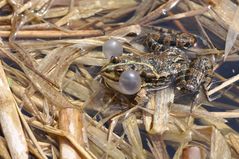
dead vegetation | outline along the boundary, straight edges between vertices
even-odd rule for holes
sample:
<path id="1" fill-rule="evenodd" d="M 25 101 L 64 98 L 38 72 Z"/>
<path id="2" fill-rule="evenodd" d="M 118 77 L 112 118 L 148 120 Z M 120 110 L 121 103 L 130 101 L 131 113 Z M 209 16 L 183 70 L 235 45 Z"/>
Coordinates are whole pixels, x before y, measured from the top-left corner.
<path id="1" fill-rule="evenodd" d="M 0 119 L 2 136 L 0 138 L 0 158 L 28 159 L 28 157 L 44 159 L 50 158 L 77 159 L 81 158 L 92 159 L 101 158 L 134 159 L 170 159 L 235 159 L 239 158 L 239 135 L 229 122 L 231 118 L 238 122 L 239 112 L 237 107 L 239 102 L 237 92 L 239 75 L 232 76 L 228 79 L 215 72 L 214 77 L 218 82 L 217 86 L 211 87 L 206 91 L 206 95 L 211 96 L 221 93 L 222 98 L 230 99 L 234 104 L 216 101 L 208 102 L 202 91 L 196 102 L 192 102 L 188 105 L 174 102 L 175 94 L 172 87 L 159 91 L 155 91 L 147 107 L 139 107 L 128 98 L 105 86 L 99 76 L 99 68 L 108 62 L 101 50 L 102 44 L 107 40 L 114 37 L 123 43 L 124 51 L 139 55 L 146 53 L 130 42 L 132 37 L 141 33 L 143 26 L 159 26 L 167 22 L 167 26 L 175 25 L 177 30 L 188 32 L 192 30 L 206 42 L 207 48 L 191 48 L 190 55 L 209 55 L 215 58 L 215 70 L 219 68 L 225 62 L 239 61 L 238 49 L 239 43 L 237 36 L 239 31 L 237 18 L 239 14 L 238 4 L 229 0 L 211 0 L 189 1 L 171 0 L 167 1 L 155 0 L 138 1 L 134 0 L 73 0 L 69 1 L 55 0 L 0 0 L 0 53 L 1 57 L 0 70 Z M 215 38 L 220 40 L 220 44 L 216 43 Z"/>

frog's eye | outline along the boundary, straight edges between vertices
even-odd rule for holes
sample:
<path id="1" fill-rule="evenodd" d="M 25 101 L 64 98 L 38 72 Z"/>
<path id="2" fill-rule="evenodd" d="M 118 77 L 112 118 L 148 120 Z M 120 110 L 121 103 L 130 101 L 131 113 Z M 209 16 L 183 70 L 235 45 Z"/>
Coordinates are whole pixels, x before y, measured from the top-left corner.
<path id="1" fill-rule="evenodd" d="M 115 64 L 120 62 L 118 57 L 112 56 L 111 58 L 111 62 Z"/>
<path id="2" fill-rule="evenodd" d="M 119 67 L 115 68 L 116 71 L 120 73 L 121 73 L 125 70 L 123 68 Z"/>
<path id="3" fill-rule="evenodd" d="M 156 75 L 150 72 L 146 72 L 144 70 L 141 74 L 141 76 L 143 76 L 145 78 L 156 78 Z"/>

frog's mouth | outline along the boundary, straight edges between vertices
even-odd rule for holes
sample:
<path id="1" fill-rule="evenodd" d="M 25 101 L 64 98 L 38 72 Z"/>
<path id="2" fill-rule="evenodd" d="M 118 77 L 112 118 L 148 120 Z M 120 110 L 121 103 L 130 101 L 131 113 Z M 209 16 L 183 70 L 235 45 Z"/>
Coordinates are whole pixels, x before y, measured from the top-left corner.
<path id="1" fill-rule="evenodd" d="M 102 76 L 104 80 L 110 80 L 108 81 L 118 82 L 119 80 L 119 76 L 114 73 L 102 72 L 101 71 L 101 76 Z"/>
<path id="2" fill-rule="evenodd" d="M 117 91 L 123 94 L 126 94 L 127 96 L 128 92 L 127 91 L 121 88 L 119 84 L 118 79 L 111 79 L 111 77 L 109 78 L 104 75 L 105 76 L 102 76 L 104 80 L 105 84 Z"/>

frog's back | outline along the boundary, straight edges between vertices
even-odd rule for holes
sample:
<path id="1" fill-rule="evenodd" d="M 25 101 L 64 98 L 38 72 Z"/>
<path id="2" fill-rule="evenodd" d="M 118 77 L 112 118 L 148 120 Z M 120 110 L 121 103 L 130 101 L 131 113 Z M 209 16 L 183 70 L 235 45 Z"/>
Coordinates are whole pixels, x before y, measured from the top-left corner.
<path id="1" fill-rule="evenodd" d="M 170 49 L 158 54 L 151 54 L 147 55 L 142 58 L 144 63 L 146 63 L 150 65 L 152 65 L 157 72 L 160 76 L 164 74 L 172 75 L 173 76 L 177 76 L 177 74 L 188 69 L 189 65 L 189 60 L 185 54 L 183 53 L 185 52 L 180 51 L 177 49 Z"/>

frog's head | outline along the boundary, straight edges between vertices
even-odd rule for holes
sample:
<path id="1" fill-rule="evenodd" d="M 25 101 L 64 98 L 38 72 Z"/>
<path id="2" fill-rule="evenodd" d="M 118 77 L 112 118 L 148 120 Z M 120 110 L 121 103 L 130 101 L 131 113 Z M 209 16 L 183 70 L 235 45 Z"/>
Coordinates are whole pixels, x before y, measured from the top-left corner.
<path id="1" fill-rule="evenodd" d="M 130 69 L 126 59 L 123 59 L 119 57 L 112 57 L 109 63 L 108 63 L 104 66 L 103 67 L 101 70 L 101 75 L 104 79 L 108 79 L 113 81 L 118 82 L 120 76 L 122 72 L 123 72 Z"/>
<path id="2" fill-rule="evenodd" d="M 124 74 L 128 71 L 134 71 L 132 68 L 133 64 L 132 66 L 130 59 L 129 61 L 128 58 L 124 58 L 124 56 L 120 57 L 112 57 L 109 63 L 104 66 L 101 71 L 101 75 L 103 78 L 105 83 L 112 88 L 124 94 L 132 95 L 136 93 L 140 89 L 141 85 L 136 88 L 137 83 L 130 79 L 123 79 L 122 81 L 123 74 Z M 141 79 L 138 74 L 138 80 L 142 81 L 141 80 Z M 131 92 L 135 87 L 136 91 Z M 125 84 L 127 85 L 124 85 Z"/>
<path id="3" fill-rule="evenodd" d="M 121 85 L 120 87 L 120 77 L 122 74 L 124 72 L 128 70 L 132 70 L 128 62 L 127 58 L 119 57 L 112 57 L 109 63 L 104 66 L 101 71 L 101 73 L 100 73 L 103 78 L 105 83 L 109 86 L 115 90 L 116 90 L 124 94 L 129 94 L 127 90 L 123 89 Z"/>
<path id="4" fill-rule="evenodd" d="M 132 90 L 139 90 L 139 88 L 151 86 L 156 84 L 160 76 L 155 68 L 155 66 L 150 63 L 150 60 L 152 60 L 152 56 L 142 57 L 134 55 L 134 56 L 128 54 L 118 57 L 112 57 L 112 58 L 109 63 L 104 66 L 101 71 L 101 75 L 103 78 L 106 84 L 122 93 L 127 94 Z M 123 87 L 124 86 L 126 91 L 119 90 Z M 120 87 L 120 83 L 121 85 L 122 87 Z"/>

